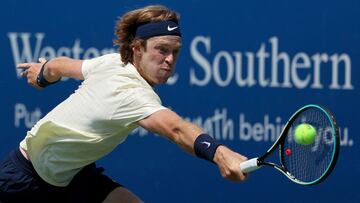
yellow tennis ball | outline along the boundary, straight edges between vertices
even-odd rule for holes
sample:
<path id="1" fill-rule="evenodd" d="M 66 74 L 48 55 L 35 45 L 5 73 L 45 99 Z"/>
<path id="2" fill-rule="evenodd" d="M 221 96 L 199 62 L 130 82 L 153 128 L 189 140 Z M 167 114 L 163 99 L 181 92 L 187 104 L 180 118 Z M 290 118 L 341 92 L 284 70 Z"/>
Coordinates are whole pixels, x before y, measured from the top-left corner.
<path id="1" fill-rule="evenodd" d="M 299 125 L 295 128 L 294 137 L 295 142 L 302 145 L 308 145 L 314 143 L 316 135 L 316 129 L 312 125 L 305 123 Z"/>

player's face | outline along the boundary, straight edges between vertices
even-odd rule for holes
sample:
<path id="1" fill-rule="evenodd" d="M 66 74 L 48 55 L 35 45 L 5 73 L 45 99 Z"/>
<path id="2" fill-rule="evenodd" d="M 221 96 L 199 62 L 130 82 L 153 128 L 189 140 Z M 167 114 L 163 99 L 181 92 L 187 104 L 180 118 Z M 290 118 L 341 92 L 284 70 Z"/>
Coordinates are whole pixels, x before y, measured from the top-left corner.
<path id="1" fill-rule="evenodd" d="M 148 39 L 146 45 L 146 51 L 142 46 L 140 49 L 140 55 L 138 63 L 136 63 L 137 68 L 142 76 L 151 86 L 156 86 L 154 85 L 165 83 L 172 74 L 174 73 L 175 69 L 176 60 L 181 46 L 181 38 L 178 36 L 174 36 L 168 35 L 166 36 L 159 36 L 153 37 Z"/>

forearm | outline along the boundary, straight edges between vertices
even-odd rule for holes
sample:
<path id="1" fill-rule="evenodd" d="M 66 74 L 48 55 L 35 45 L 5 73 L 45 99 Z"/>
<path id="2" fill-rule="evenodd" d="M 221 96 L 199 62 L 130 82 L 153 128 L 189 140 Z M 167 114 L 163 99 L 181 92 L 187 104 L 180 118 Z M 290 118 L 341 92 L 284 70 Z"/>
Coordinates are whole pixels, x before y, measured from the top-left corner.
<path id="1" fill-rule="evenodd" d="M 174 112 L 168 110 L 161 110 L 138 122 L 144 128 L 168 138 L 186 151 L 192 154 L 195 154 L 199 157 L 215 163 L 217 164 L 223 177 L 235 181 L 240 181 L 245 180 L 246 174 L 242 173 L 240 169 L 240 164 L 247 159 L 247 158 L 231 150 L 223 145 L 219 145 L 216 140 L 212 138 L 208 135 L 204 134 L 203 130 L 196 125 L 186 121 L 181 118 Z"/>
<path id="2" fill-rule="evenodd" d="M 241 181 L 245 180 L 246 176 L 240 169 L 240 163 L 248 159 L 246 157 L 233 151 L 227 147 L 218 143 L 215 139 L 206 134 L 196 125 L 183 120 L 178 122 L 177 127 L 172 128 L 173 132 L 171 136 L 167 136 L 170 138 L 186 151 L 198 157 L 209 161 L 215 163 L 219 167 L 221 175 L 225 178 L 232 181 Z"/>
<path id="3" fill-rule="evenodd" d="M 57 57 L 59 58 L 50 59 L 52 60 L 48 61 L 44 67 L 44 71 L 43 72 L 45 79 L 49 82 L 53 82 L 58 80 L 62 77 L 69 77 L 71 78 L 83 80 L 84 79 L 81 72 L 82 61 L 81 60 L 77 60 L 66 57 Z"/>
<path id="4" fill-rule="evenodd" d="M 173 141 L 182 148 L 186 151 L 191 154 L 195 154 L 194 149 L 194 143 L 196 139 L 199 135 L 203 133 L 202 129 L 198 127 L 198 126 L 184 120 L 179 121 L 179 122 L 177 127 L 173 129 L 172 138 Z"/>
<path id="5" fill-rule="evenodd" d="M 240 169 L 240 163 L 248 159 L 246 157 L 240 154 L 233 151 L 227 147 L 218 143 L 215 139 L 206 134 L 203 134 L 202 130 L 195 125 L 187 122 L 183 120 L 184 123 L 179 125 L 182 130 L 180 130 L 177 142 L 179 146 L 181 146 L 187 151 L 193 154 L 195 153 L 198 157 L 215 163 L 219 168 L 222 176 L 227 179 L 233 181 L 241 181 L 245 180 L 246 176 Z"/>
<path id="6" fill-rule="evenodd" d="M 196 125 L 184 120 L 174 112 L 168 109 L 159 111 L 144 119 L 139 121 L 140 126 L 141 126 L 148 130 L 152 132 L 163 136 L 169 139 L 186 151 L 194 155 L 194 142 L 198 135 L 204 131 Z"/>
<path id="7" fill-rule="evenodd" d="M 174 141 L 186 151 L 192 154 L 196 154 L 197 157 L 213 162 L 219 167 L 221 175 L 225 178 L 232 181 L 241 181 L 245 180 L 246 176 L 240 169 L 240 163 L 248 159 L 246 157 L 233 151 L 227 147 L 223 145 L 219 145 L 219 143 L 208 135 L 203 133 L 203 132 L 200 128 L 193 124 L 185 121 L 179 124 L 179 131 L 176 127 L 175 135 L 171 137 Z"/>

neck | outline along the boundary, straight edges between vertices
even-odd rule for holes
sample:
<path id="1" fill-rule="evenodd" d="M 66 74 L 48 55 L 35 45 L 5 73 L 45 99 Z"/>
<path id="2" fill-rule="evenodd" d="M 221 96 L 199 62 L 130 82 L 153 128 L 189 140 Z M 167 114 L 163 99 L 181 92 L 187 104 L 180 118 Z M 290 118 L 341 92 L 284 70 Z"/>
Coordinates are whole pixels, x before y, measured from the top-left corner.
<path id="1" fill-rule="evenodd" d="M 133 62 L 132 64 L 136 69 L 141 76 L 150 86 L 154 88 L 156 84 L 152 82 L 151 81 L 146 75 L 144 71 L 139 64 L 140 63 Z"/>

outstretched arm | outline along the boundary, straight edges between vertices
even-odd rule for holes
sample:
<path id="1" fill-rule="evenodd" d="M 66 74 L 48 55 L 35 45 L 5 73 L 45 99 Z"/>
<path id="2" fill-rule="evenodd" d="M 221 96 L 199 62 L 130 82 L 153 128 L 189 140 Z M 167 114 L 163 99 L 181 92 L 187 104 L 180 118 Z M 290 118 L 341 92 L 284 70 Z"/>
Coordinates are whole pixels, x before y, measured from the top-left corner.
<path id="1" fill-rule="evenodd" d="M 43 76 L 45 80 L 51 83 L 59 80 L 63 77 L 67 77 L 84 80 L 81 70 L 82 60 L 77 60 L 66 57 L 58 57 L 47 62 L 44 58 L 40 58 L 38 63 L 26 63 L 18 64 L 16 68 L 25 69 L 22 76 L 27 78 L 29 84 L 37 88 L 41 88 L 37 82 L 38 74 L 39 76 L 42 66 L 43 68 Z"/>
<path id="2" fill-rule="evenodd" d="M 139 125 L 150 131 L 164 136 L 168 138 L 174 142 L 186 151 L 192 154 L 195 154 L 194 143 L 198 136 L 203 133 L 203 130 L 196 125 L 192 123 L 188 122 L 184 120 L 174 112 L 168 109 L 164 110 L 161 110 L 155 113 L 144 119 L 139 121 Z M 222 176 L 227 179 L 234 181 L 242 181 L 246 179 L 246 174 L 242 173 L 240 169 L 240 163 L 248 159 L 247 158 L 231 150 L 223 145 L 220 145 L 216 150 L 212 161 L 217 164 L 220 170 Z"/>

